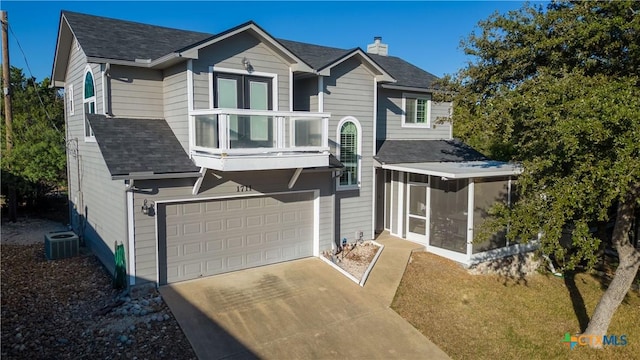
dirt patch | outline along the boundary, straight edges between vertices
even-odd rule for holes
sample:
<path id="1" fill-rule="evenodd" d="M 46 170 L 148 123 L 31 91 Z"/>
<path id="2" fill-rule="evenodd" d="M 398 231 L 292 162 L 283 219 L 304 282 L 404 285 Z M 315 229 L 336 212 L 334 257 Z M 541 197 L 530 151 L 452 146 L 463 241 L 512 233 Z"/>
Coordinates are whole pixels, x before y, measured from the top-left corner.
<path id="1" fill-rule="evenodd" d="M 37 218 L 22 218 L 15 222 L 10 222 L 3 219 L 1 229 L 1 234 L 0 238 L 1 244 L 24 245 L 36 244 L 44 242 L 44 236 L 47 232 L 67 230 L 68 228 L 62 223 L 50 220 Z"/>
<path id="2" fill-rule="evenodd" d="M 323 256 L 356 278 L 361 280 L 364 274 L 371 263 L 380 247 L 373 243 L 368 241 L 361 244 L 348 244 L 340 253 L 333 255 L 329 252 L 325 252 Z"/>
<path id="3" fill-rule="evenodd" d="M 44 233 L 60 229 L 58 223 L 36 219 L 24 219 L 16 223 L 3 224 L 1 249 L 1 359 L 154 359 L 158 358 L 175 359 L 196 359 L 195 354 L 168 307 L 154 288 L 141 292 L 135 297 L 112 288 L 112 279 L 94 255 L 84 251 L 80 256 L 52 261 L 46 260 L 44 253 Z"/>

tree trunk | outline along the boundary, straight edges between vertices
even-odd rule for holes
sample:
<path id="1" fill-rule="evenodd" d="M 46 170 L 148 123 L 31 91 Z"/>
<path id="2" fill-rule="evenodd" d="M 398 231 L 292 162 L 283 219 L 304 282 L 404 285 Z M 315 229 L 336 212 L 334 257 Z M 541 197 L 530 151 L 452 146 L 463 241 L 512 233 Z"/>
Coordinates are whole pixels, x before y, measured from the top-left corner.
<path id="1" fill-rule="evenodd" d="M 629 233 L 635 212 L 636 200 L 640 192 L 640 185 L 637 185 L 619 201 L 617 212 L 617 216 L 612 238 L 613 247 L 617 250 L 619 258 L 619 263 L 614 276 L 609 286 L 601 298 L 590 320 L 587 328 L 584 333 L 586 335 L 593 335 L 601 338 L 605 335 L 614 314 L 628 292 L 631 286 L 640 266 L 640 252 L 632 246 L 629 240 Z M 592 347 L 602 347 L 601 343 L 590 342 Z"/>

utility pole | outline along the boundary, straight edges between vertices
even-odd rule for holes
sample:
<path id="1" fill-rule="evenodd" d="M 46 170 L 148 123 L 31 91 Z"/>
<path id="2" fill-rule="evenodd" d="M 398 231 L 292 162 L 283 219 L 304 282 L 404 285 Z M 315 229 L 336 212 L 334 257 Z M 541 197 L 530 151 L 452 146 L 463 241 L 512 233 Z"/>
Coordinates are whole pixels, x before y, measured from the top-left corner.
<path id="1" fill-rule="evenodd" d="M 9 50 L 8 39 L 8 18 L 6 10 L 1 12 L 2 32 L 2 45 L 3 67 L 3 82 L 4 108 L 5 121 L 6 149 L 5 156 L 7 156 L 11 153 L 13 144 L 12 117 L 11 89 L 10 76 Z M 17 221 L 17 197 L 15 185 L 10 181 L 8 189 L 9 220 L 13 222 Z"/>

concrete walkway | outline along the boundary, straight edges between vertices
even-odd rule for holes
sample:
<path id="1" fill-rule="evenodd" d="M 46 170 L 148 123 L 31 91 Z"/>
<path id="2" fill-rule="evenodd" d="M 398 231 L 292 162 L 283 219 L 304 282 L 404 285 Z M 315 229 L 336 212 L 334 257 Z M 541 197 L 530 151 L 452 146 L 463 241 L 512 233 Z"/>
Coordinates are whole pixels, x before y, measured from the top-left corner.
<path id="1" fill-rule="evenodd" d="M 377 240 L 386 246 L 363 289 L 320 260 L 312 258 L 242 271 L 161 287 L 161 292 L 200 359 L 260 358 L 271 359 L 448 359 L 447 355 L 392 310 L 389 307 L 415 244 L 383 235 Z"/>

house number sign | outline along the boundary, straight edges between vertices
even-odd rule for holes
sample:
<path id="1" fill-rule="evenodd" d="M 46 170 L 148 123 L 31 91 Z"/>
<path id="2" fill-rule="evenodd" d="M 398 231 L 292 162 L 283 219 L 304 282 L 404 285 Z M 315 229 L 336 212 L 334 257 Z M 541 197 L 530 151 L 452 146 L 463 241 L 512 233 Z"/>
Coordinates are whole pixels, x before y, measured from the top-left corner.
<path id="1" fill-rule="evenodd" d="M 252 190 L 252 186 L 250 185 L 239 185 L 235 188 L 237 188 L 237 192 L 247 192 Z"/>

